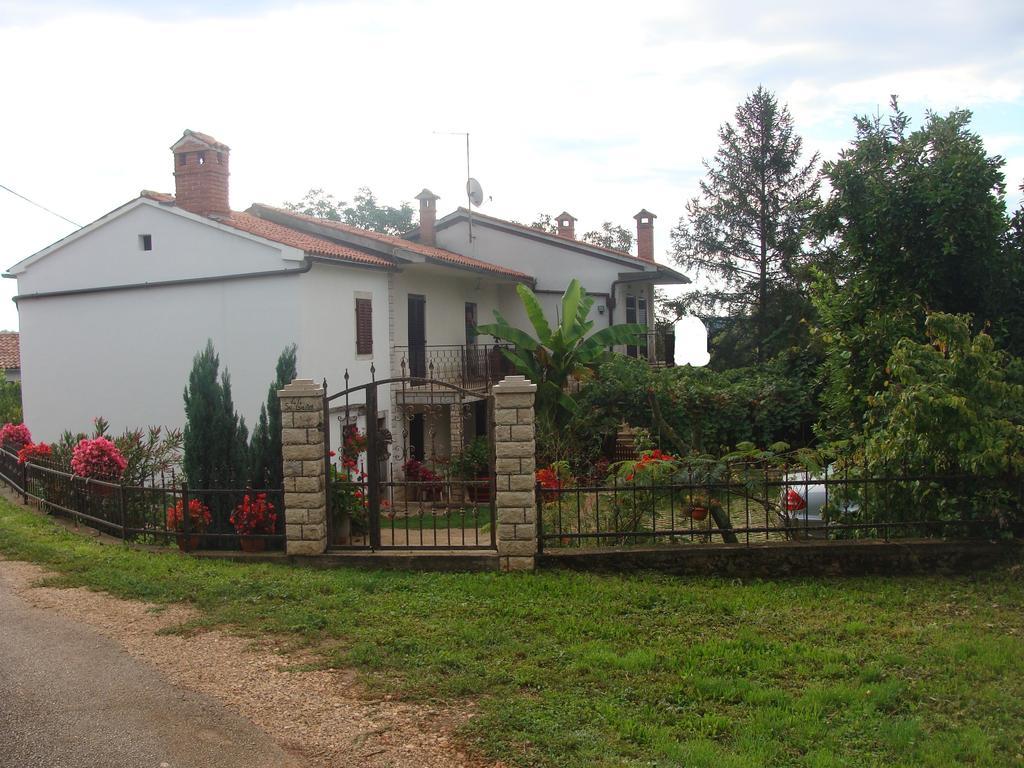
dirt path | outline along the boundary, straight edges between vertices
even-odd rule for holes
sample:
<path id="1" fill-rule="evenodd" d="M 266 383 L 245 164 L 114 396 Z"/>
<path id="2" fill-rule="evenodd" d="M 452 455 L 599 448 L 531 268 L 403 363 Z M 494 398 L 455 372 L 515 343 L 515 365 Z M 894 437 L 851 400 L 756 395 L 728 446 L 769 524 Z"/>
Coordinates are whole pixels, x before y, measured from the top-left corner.
<path id="1" fill-rule="evenodd" d="M 84 589 L 57 589 L 31 586 L 48 572 L 29 563 L 0 560 L 0 583 L 28 606 L 45 609 L 63 618 L 90 627 L 114 641 L 131 656 L 152 666 L 173 686 L 214 698 L 264 732 L 287 754 L 296 756 L 297 765 L 330 766 L 445 768 L 479 766 L 454 747 L 450 732 L 468 714 L 367 698 L 350 670 L 287 671 L 284 666 L 296 660 L 282 657 L 272 646 L 259 647 L 250 640 L 214 630 L 192 635 L 157 635 L 158 631 L 179 625 L 195 615 L 185 607 L 173 606 L 158 611 L 144 603 L 121 600 Z"/>

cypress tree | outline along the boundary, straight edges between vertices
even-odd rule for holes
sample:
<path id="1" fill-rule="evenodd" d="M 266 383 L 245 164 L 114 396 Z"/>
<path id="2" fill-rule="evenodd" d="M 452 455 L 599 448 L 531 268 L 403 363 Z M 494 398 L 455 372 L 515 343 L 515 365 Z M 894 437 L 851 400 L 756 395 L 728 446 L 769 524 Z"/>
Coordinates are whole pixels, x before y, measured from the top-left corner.
<path id="1" fill-rule="evenodd" d="M 195 356 L 184 396 L 186 422 L 183 432 L 184 459 L 183 465 L 186 478 L 191 487 L 199 489 L 234 488 L 243 486 L 248 478 L 245 446 L 248 433 L 243 420 L 235 412 L 232 399 L 229 374 L 225 371 L 218 381 L 219 357 L 213 347 L 212 340 L 208 340 L 206 347 Z"/>
<path id="2" fill-rule="evenodd" d="M 295 344 L 291 344 L 282 351 L 276 364 L 275 379 L 269 388 L 266 403 L 261 407 L 259 419 L 253 433 L 251 451 L 252 483 L 254 487 L 277 489 L 283 486 L 283 463 L 281 439 L 281 412 L 277 391 L 292 381 L 297 375 L 297 348 Z"/>

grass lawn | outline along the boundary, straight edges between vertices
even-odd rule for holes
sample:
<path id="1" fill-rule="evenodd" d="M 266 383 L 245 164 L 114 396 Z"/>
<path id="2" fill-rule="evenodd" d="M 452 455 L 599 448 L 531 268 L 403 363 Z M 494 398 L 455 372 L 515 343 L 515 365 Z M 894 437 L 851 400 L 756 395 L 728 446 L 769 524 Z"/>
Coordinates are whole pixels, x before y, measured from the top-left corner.
<path id="1" fill-rule="evenodd" d="M 188 601 L 212 624 L 232 624 L 244 632 L 274 631 L 318 646 L 326 664 L 356 666 L 370 685 L 415 698 L 452 702 L 473 698 L 480 713 L 462 735 L 481 752 L 519 766 L 973 766 L 1024 766 L 1024 575 L 1019 566 L 970 578 L 812 579 L 775 581 L 671 578 L 652 575 L 613 577 L 561 573 L 503 576 L 305 570 L 283 566 L 238 564 L 104 546 L 60 530 L 52 522 L 0 500 L 0 554 L 42 563 L 61 573 L 60 582 L 156 602 Z"/>

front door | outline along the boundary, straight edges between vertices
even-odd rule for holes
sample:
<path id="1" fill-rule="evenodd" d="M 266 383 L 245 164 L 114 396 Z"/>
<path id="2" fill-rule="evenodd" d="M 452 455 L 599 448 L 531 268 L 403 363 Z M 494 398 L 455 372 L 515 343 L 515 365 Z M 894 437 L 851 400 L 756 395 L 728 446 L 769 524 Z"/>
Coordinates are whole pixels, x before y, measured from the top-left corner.
<path id="1" fill-rule="evenodd" d="M 426 378 L 426 339 L 425 316 L 425 297 L 421 295 L 408 294 L 408 333 L 410 377 L 415 378 Z"/>

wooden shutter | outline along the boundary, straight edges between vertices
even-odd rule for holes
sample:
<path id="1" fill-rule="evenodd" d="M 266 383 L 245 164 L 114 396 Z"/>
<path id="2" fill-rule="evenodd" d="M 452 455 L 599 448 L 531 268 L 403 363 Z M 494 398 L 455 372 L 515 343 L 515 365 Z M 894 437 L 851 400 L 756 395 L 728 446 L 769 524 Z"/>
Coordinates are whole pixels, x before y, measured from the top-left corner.
<path id="1" fill-rule="evenodd" d="M 373 349 L 372 334 L 372 299 L 358 298 L 355 300 L 356 322 L 356 354 L 372 354 Z"/>

